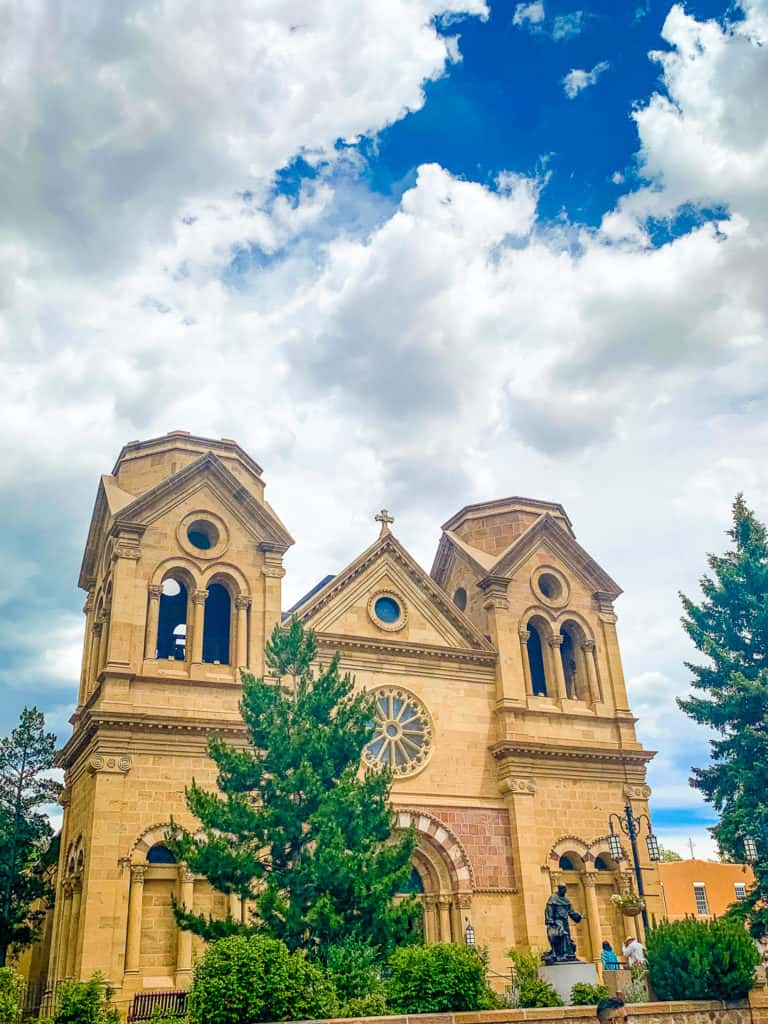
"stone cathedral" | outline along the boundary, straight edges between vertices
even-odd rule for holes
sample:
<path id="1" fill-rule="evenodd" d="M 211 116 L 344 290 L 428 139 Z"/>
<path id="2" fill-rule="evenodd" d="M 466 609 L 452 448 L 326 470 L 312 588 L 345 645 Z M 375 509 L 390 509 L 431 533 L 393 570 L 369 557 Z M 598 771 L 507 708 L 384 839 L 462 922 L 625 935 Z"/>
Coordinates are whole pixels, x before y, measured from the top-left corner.
<path id="1" fill-rule="evenodd" d="M 604 937 L 616 945 L 638 924 L 622 916 L 610 897 L 630 885 L 629 849 L 616 861 L 608 848 L 609 816 L 630 801 L 636 813 L 647 813 L 646 765 L 652 756 L 637 740 L 622 670 L 613 605 L 621 589 L 577 542 L 565 509 L 552 502 L 514 497 L 464 507 L 445 522 L 430 574 L 398 542 L 385 512 L 372 525 L 372 544 L 285 612 L 281 599 L 284 554 L 294 540 L 266 500 L 261 467 L 232 440 L 210 440 L 176 430 L 161 438 L 127 444 L 99 484 L 78 584 L 87 594 L 82 674 L 71 736 L 58 757 L 65 772 L 64 811 L 55 900 L 43 941 L 25 956 L 27 973 L 42 983 L 103 972 L 124 1004 L 137 992 L 188 986 L 199 939 L 175 928 L 171 897 L 200 913 L 241 915 L 245 910 L 174 860 L 164 841 L 170 818 L 194 831 L 183 793 L 190 780 L 216 785 L 205 742 L 212 732 L 237 742 L 245 733 L 238 712 L 239 668 L 262 674 L 264 642 L 276 624 L 292 613 L 315 631 L 323 659 L 337 651 L 359 686 L 375 693 L 378 722 L 365 759 L 391 766 L 397 823 L 417 830 L 411 888 L 423 902 L 425 941 L 464 941 L 468 924 L 489 952 L 492 971 L 508 974 L 510 945 L 547 947 L 542 909 L 549 894 L 562 881 L 584 920 L 573 928 L 580 958 L 597 961 Z M 649 913 L 661 916 L 658 873 L 639 844 Z"/>

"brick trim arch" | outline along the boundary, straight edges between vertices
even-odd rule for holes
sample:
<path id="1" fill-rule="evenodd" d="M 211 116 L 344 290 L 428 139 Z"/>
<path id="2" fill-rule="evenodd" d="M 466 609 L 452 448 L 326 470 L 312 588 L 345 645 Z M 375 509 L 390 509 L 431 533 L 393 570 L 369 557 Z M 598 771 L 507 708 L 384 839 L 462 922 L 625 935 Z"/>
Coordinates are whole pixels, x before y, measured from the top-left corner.
<path id="1" fill-rule="evenodd" d="M 397 826 L 404 829 L 413 827 L 421 839 L 437 852 L 446 868 L 454 890 L 458 893 L 471 893 L 474 888 L 474 874 L 470 860 L 461 842 L 448 826 L 433 814 L 416 809 L 402 809 L 397 811 Z"/>

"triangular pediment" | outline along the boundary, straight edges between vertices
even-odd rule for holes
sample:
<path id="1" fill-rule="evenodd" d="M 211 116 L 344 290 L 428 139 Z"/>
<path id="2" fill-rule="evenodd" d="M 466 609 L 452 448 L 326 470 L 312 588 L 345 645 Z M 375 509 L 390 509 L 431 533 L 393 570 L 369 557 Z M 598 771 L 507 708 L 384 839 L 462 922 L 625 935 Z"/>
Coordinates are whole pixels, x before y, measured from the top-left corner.
<path id="1" fill-rule="evenodd" d="M 554 552 L 573 573 L 580 578 L 586 587 L 593 592 L 603 593 L 612 600 L 623 592 L 619 586 L 577 542 L 571 533 L 566 531 L 551 514 L 545 513 L 502 553 L 489 572 L 489 576 L 512 578 L 519 567 L 525 563 L 534 552 L 541 548 Z"/>
<path id="2" fill-rule="evenodd" d="M 147 526 L 168 513 L 177 505 L 195 493 L 206 491 L 220 500 L 228 511 L 247 527 L 261 543 L 268 542 L 281 554 L 295 542 L 270 506 L 257 500 L 229 470 L 217 456 L 208 452 L 179 472 L 168 477 L 123 508 L 115 518 L 115 526 L 132 525 Z"/>
<path id="3" fill-rule="evenodd" d="M 444 648 L 493 652 L 490 643 L 466 616 L 449 601 L 441 590 L 390 532 L 378 540 L 295 611 L 298 618 L 317 632 L 365 639 L 397 640 L 405 637 L 410 643 Z M 392 593 L 405 603 L 407 620 L 400 632 L 389 632 L 377 624 L 370 611 L 371 603 L 381 593 Z"/>

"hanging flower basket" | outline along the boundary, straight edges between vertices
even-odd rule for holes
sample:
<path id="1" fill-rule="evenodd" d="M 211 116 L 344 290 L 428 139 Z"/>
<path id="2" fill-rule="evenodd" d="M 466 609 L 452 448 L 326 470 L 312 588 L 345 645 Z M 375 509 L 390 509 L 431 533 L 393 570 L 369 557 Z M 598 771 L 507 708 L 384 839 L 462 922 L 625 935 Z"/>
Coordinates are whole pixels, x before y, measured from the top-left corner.
<path id="1" fill-rule="evenodd" d="M 632 892 L 625 892 L 620 894 L 615 894 L 610 897 L 611 901 L 621 912 L 624 916 L 633 917 L 640 915 L 645 908 L 645 901 Z"/>

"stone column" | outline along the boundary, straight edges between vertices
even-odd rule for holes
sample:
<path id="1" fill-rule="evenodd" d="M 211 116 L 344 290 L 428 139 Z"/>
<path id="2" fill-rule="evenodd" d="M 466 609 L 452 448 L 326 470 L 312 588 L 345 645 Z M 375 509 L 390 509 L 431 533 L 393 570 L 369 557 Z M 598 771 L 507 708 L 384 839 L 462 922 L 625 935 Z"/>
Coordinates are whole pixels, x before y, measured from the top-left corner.
<path id="1" fill-rule="evenodd" d="M 616 627 L 617 618 L 614 612 L 611 596 L 602 592 L 596 592 L 594 596 L 599 609 L 605 643 L 605 653 L 608 664 L 614 700 L 617 713 L 631 716 L 618 642 Z"/>
<path id="2" fill-rule="evenodd" d="M 600 703 L 601 699 L 600 690 L 597 675 L 595 659 L 595 643 L 591 640 L 585 640 L 581 646 L 583 654 L 583 658 L 586 669 L 589 692 L 592 704 Z"/>
<path id="3" fill-rule="evenodd" d="M 76 956 L 79 934 L 79 928 L 80 908 L 82 892 L 82 879 L 78 877 L 72 880 L 72 891 L 71 910 L 68 930 L 66 968 L 66 977 L 75 978 Z"/>
<path id="4" fill-rule="evenodd" d="M 452 942 L 450 914 L 451 900 L 450 896 L 442 895 L 438 897 L 439 919 L 440 942 Z"/>
<path id="5" fill-rule="evenodd" d="M 78 706 L 82 705 L 86 700 L 88 695 L 88 689 L 90 658 L 91 641 L 94 610 L 93 592 L 89 592 L 83 609 L 86 619 L 80 682 L 78 701 Z"/>
<path id="6" fill-rule="evenodd" d="M 483 607 L 488 617 L 488 627 L 492 642 L 498 653 L 496 673 L 496 694 L 497 708 L 512 707 L 522 707 L 525 703 L 525 680 L 518 639 L 514 635 L 516 623 L 510 613 L 507 592 L 509 581 L 506 577 L 488 576 L 478 584 L 485 595 Z"/>
<path id="7" fill-rule="evenodd" d="M 556 685 L 557 698 L 561 701 L 568 699 L 565 677 L 560 650 L 564 638 L 562 634 L 554 634 L 548 638 L 548 642 L 550 649 L 550 657 L 549 659 Z"/>
<path id="8" fill-rule="evenodd" d="M 136 580 L 137 563 L 141 555 L 140 539 L 145 527 L 131 526 L 122 527 L 112 552 L 112 575 L 113 585 L 111 603 L 108 643 L 104 662 L 127 670 L 132 664 L 138 670 L 138 658 L 141 648 L 136 649 L 135 638 L 144 623 L 142 594 L 143 584 Z"/>
<path id="9" fill-rule="evenodd" d="M 439 941 L 438 931 L 437 908 L 437 898 L 432 895 L 426 895 L 423 902 L 424 910 L 424 938 L 426 943 L 433 943 Z"/>
<path id="10" fill-rule="evenodd" d="M 131 875 L 125 960 L 125 973 L 137 973 L 139 969 L 143 904 L 143 888 L 146 868 L 142 865 L 131 865 Z"/>
<path id="11" fill-rule="evenodd" d="M 97 617 L 93 627 L 93 632 L 94 636 L 92 666 L 91 679 L 91 689 L 93 689 L 97 679 L 101 670 L 104 641 L 104 635 L 105 617 L 103 611 Z"/>
<path id="12" fill-rule="evenodd" d="M 235 922 L 242 922 L 242 902 L 239 894 L 235 892 L 231 892 L 228 897 L 228 906 L 229 914 Z"/>
<path id="13" fill-rule="evenodd" d="M 520 643 L 522 664 L 525 683 L 525 690 L 527 695 L 533 695 L 529 657 L 527 645 L 531 635 L 530 631 L 522 625 L 518 631 Z"/>
<path id="14" fill-rule="evenodd" d="M 592 949 L 592 960 L 600 964 L 600 955 L 603 941 L 596 887 L 596 872 L 585 872 L 583 879 L 589 932 Z"/>
<path id="15" fill-rule="evenodd" d="M 235 599 L 235 605 L 237 614 L 236 635 L 236 669 L 249 668 L 248 653 L 248 610 L 251 604 L 251 597 L 239 594 Z"/>
<path id="16" fill-rule="evenodd" d="M 203 636 L 204 626 L 205 602 L 208 596 L 208 590 L 195 590 L 192 596 L 194 622 L 193 620 L 191 647 L 191 659 L 192 663 L 201 663 L 203 656 Z"/>
<path id="17" fill-rule="evenodd" d="M 191 977 L 192 969 L 192 934 L 189 930 L 178 928 L 175 983 L 177 988 L 186 987 Z M 189 911 L 193 911 L 194 901 L 194 875 L 183 862 L 179 867 L 178 901 L 181 907 Z"/>
<path id="18" fill-rule="evenodd" d="M 56 981 L 66 977 L 66 973 L 70 936 L 70 925 L 72 910 L 72 900 L 73 892 L 72 883 L 66 879 L 62 884 L 63 903 L 62 912 L 59 928 L 59 946 L 56 963 Z"/>
<path id="19" fill-rule="evenodd" d="M 162 585 L 150 585 L 148 589 L 148 605 L 144 655 L 145 659 L 155 659 L 157 655 L 160 600 L 162 596 Z"/>
<path id="20" fill-rule="evenodd" d="M 282 563 L 282 553 L 272 542 L 263 542 L 260 546 L 264 559 L 262 570 L 264 581 L 264 596 L 261 649 L 265 640 L 269 638 L 275 625 L 280 622 L 281 610 L 281 581 L 285 573 Z M 252 646 L 252 653 L 256 654 L 256 658 L 252 662 L 251 667 L 258 676 L 263 670 L 263 649 L 255 653 Z"/>

